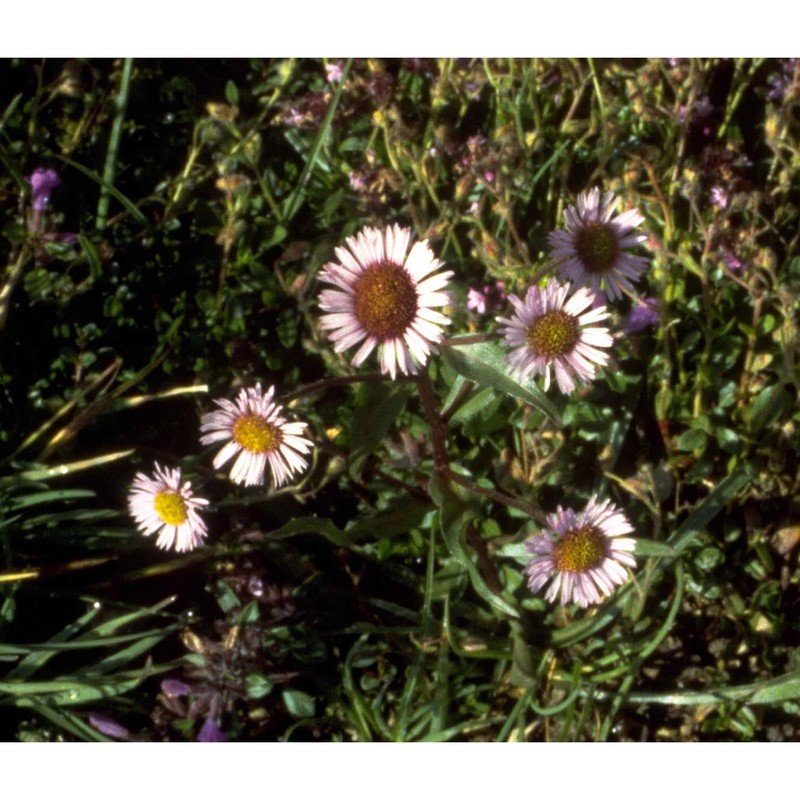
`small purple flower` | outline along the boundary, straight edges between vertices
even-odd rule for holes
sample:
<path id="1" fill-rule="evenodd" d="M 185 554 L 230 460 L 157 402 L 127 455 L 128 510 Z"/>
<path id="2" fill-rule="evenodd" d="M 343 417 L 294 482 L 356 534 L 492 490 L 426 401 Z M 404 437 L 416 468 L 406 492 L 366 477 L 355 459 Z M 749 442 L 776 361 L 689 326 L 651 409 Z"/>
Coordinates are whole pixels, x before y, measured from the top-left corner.
<path id="1" fill-rule="evenodd" d="M 161 682 L 161 690 L 167 697 L 178 697 L 190 695 L 192 691 L 191 687 L 182 681 L 175 679 L 166 679 Z"/>
<path id="2" fill-rule="evenodd" d="M 504 291 L 504 284 L 501 280 L 485 286 L 478 290 L 470 288 L 468 292 L 467 308 L 475 312 L 480 315 L 493 311 L 500 307 L 506 299 L 506 295 Z"/>
<path id="3" fill-rule="evenodd" d="M 653 298 L 643 298 L 641 302 L 635 303 L 625 323 L 625 330 L 629 333 L 635 333 L 657 324 L 659 320 L 659 314 L 657 301 Z"/>
<path id="4" fill-rule="evenodd" d="M 123 726 L 110 717 L 101 713 L 93 712 L 88 715 L 88 720 L 91 725 L 100 732 L 107 736 L 118 739 L 128 739 L 130 735 L 129 731 Z"/>
<path id="5" fill-rule="evenodd" d="M 486 145 L 487 141 L 486 137 L 481 134 L 475 134 L 468 138 L 466 143 L 470 152 L 474 153 L 482 149 Z"/>
<path id="6" fill-rule="evenodd" d="M 486 313 L 486 299 L 482 291 L 470 288 L 468 292 L 467 308 L 481 315 Z"/>
<path id="7" fill-rule="evenodd" d="M 197 742 L 224 742 L 228 741 L 227 735 L 221 730 L 219 726 L 212 717 L 207 717 L 197 737 Z"/>
<path id="8" fill-rule="evenodd" d="M 286 124 L 290 127 L 299 127 L 303 124 L 304 118 L 302 114 L 294 107 L 290 107 L 285 117 Z"/>
<path id="9" fill-rule="evenodd" d="M 728 269 L 734 272 L 739 272 L 743 267 L 743 263 L 729 246 L 723 246 L 722 253 L 723 260 Z"/>
<path id="10" fill-rule="evenodd" d="M 367 188 L 367 182 L 363 172 L 352 171 L 349 175 L 349 182 L 352 189 L 357 192 L 364 192 Z"/>
<path id="11" fill-rule="evenodd" d="M 326 76 L 328 81 L 331 83 L 338 83 L 342 78 L 343 73 L 341 65 L 338 63 L 330 63 L 325 65 Z"/>
<path id="12" fill-rule="evenodd" d="M 729 194 L 725 189 L 719 186 L 714 186 L 711 190 L 711 203 L 720 209 L 724 209 L 727 207 L 729 200 Z"/>
<path id="13" fill-rule="evenodd" d="M 781 68 L 780 72 L 770 78 L 769 82 L 772 87 L 768 95 L 769 99 L 776 102 L 781 103 L 786 99 L 787 92 L 793 84 L 793 79 L 798 59 L 796 58 L 779 59 Z"/>
<path id="14" fill-rule="evenodd" d="M 60 185 L 61 181 L 56 172 L 52 169 L 39 167 L 32 174 L 24 179 L 31 185 L 32 199 L 32 206 L 35 211 L 40 213 L 44 211 L 48 204 L 52 190 Z"/>
<path id="15" fill-rule="evenodd" d="M 73 233 L 60 234 L 49 232 L 41 234 L 41 238 L 43 242 L 52 242 L 65 245 L 72 246 L 78 243 L 79 240 L 77 235 Z"/>

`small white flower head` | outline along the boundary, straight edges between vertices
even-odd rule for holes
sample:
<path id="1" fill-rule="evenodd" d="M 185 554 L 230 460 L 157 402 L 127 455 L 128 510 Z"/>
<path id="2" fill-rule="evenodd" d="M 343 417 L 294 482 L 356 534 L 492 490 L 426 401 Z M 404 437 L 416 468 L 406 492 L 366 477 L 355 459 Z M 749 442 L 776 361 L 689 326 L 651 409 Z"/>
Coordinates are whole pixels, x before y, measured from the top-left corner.
<path id="1" fill-rule="evenodd" d="M 341 64 L 337 62 L 333 62 L 325 65 L 326 76 L 328 81 L 333 84 L 342 80 L 343 72 Z"/>
<path id="2" fill-rule="evenodd" d="M 214 400 L 219 409 L 204 415 L 201 420 L 201 443 L 205 445 L 225 441 L 224 445 L 214 458 L 214 467 L 219 468 L 236 455 L 230 474 L 231 481 L 249 486 L 263 484 L 267 463 L 271 470 L 273 485 L 277 488 L 290 480 L 294 474 L 304 471 L 309 463 L 303 456 L 312 450 L 312 442 L 303 437 L 307 427 L 305 422 L 290 422 L 282 415 L 283 407 L 273 401 L 274 387 L 263 393 L 259 383 L 253 388 L 245 388 L 241 390 L 235 403 L 225 399 Z"/>
<path id="3" fill-rule="evenodd" d="M 613 192 L 607 192 L 601 201 L 599 188 L 595 187 L 579 195 L 577 206 L 569 206 L 565 212 L 567 229 L 551 231 L 548 239 L 555 265 L 563 279 L 571 281 L 575 287 L 590 286 L 597 294 L 603 289 L 609 299 L 621 298 L 623 290 L 632 291 L 632 282 L 637 280 L 649 264 L 646 258 L 628 253 L 626 249 L 646 240 L 646 235 L 633 232 L 644 220 L 638 210 L 630 209 L 612 218 L 617 201 Z"/>
<path id="4" fill-rule="evenodd" d="M 540 374 L 545 376 L 545 392 L 550 386 L 550 367 L 554 367 L 557 383 L 562 393 L 570 394 L 579 382 L 589 382 L 595 377 L 596 365 L 606 366 L 609 356 L 601 348 L 609 348 L 614 342 L 606 327 L 596 327 L 595 324 L 607 318 L 609 313 L 604 305 L 591 308 L 596 296 L 584 286 L 567 299 L 570 286 L 551 278 L 546 287 L 530 286 L 523 301 L 513 295 L 508 298 L 516 311 L 512 318 L 497 317 L 507 346 L 512 349 L 506 359 L 520 380 Z"/>
<path id="5" fill-rule="evenodd" d="M 583 512 L 577 514 L 571 509 L 564 510 L 559 505 L 557 513 L 547 516 L 548 527 L 537 534 L 526 543 L 526 549 L 533 555 L 525 571 L 531 592 L 537 592 L 548 580 L 553 579 L 545 594 L 547 601 L 554 602 L 560 596 L 561 606 L 576 601 L 582 608 L 599 603 L 627 580 L 628 574 L 625 567 L 636 568 L 636 563 L 632 553 L 635 548 L 635 540 L 623 536 L 634 531 L 623 513 L 609 500 L 598 503 L 594 494 Z"/>
<path id="6" fill-rule="evenodd" d="M 207 534 L 207 528 L 198 513 L 198 508 L 207 504 L 208 500 L 193 496 L 190 481 L 182 482 L 180 469 L 162 469 L 156 462 L 154 477 L 149 477 L 143 473 L 136 473 L 128 498 L 129 511 L 141 532 L 146 536 L 158 533 L 157 546 L 162 549 L 173 549 L 179 552 L 189 551 L 200 545 Z"/>
<path id="7" fill-rule="evenodd" d="M 334 285 L 336 289 L 324 289 L 320 295 L 320 306 L 324 313 L 320 322 L 338 353 L 360 344 L 352 360 L 353 366 L 359 366 L 375 348 L 379 347 L 381 371 L 394 379 L 398 370 L 405 374 L 416 374 L 427 362 L 432 349 L 444 336 L 442 326 L 450 324 L 450 320 L 434 308 L 447 306 L 452 300 L 444 289 L 453 273 L 449 271 L 432 274 L 444 264 L 434 257 L 427 241 L 416 242 L 409 251 L 411 230 L 395 225 L 383 230 L 368 227 L 346 240 L 346 246 L 335 249 L 339 263 L 331 262 L 325 265 L 319 276 L 321 281 Z"/>

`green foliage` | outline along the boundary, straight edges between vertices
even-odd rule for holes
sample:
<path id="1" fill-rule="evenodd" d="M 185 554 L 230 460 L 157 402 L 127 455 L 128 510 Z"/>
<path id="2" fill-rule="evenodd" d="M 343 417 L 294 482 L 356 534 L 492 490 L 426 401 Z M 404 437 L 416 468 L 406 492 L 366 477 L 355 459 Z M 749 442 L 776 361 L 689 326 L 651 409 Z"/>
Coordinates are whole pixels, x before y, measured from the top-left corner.
<path id="1" fill-rule="evenodd" d="M 323 60 L 121 61 L 11 59 L 0 65 L 0 234 L 5 259 L 0 286 L 0 694 L 3 738 L 105 740 L 89 715 L 105 712 L 141 740 L 192 740 L 210 718 L 233 740 L 795 740 L 798 699 L 798 346 L 800 74 L 791 62 L 764 59 L 612 60 L 421 59 L 341 61 L 341 79 L 329 81 Z M 608 367 L 568 396 L 513 377 L 495 331 L 506 306 L 490 294 L 485 314 L 466 306 L 469 291 L 487 286 L 518 296 L 549 272 L 547 233 L 563 225 L 563 210 L 592 185 L 614 192 L 644 215 L 650 266 L 636 289 L 657 301 L 658 322 L 638 330 L 628 328 L 634 297 L 610 305 L 615 344 Z M 375 371 L 375 354 L 355 370 L 319 328 L 319 271 L 363 224 L 409 226 L 453 272 L 450 336 L 423 374 L 391 380 Z M 559 506 L 581 508 L 592 494 L 613 499 L 636 527 L 638 567 L 631 580 L 595 609 L 554 606 L 526 586 L 527 540 Z M 306 420 L 315 448 L 308 470 L 282 489 L 234 487 L 198 442 L 199 416 L 256 381 L 273 386 L 288 418 Z M 154 462 L 180 467 L 198 495 L 209 499 L 207 545 L 188 555 L 157 551 L 125 512 L 130 481 Z M 35 211 L 29 177 L 37 167 L 55 169 L 60 179 L 43 211 Z"/>

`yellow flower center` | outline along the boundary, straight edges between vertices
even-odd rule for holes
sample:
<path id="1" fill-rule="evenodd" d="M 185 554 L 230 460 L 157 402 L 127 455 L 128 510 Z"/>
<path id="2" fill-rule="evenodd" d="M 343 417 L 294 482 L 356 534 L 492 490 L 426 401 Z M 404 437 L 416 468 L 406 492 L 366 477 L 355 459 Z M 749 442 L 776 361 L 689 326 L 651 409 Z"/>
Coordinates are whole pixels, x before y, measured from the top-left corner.
<path id="1" fill-rule="evenodd" d="M 535 355 L 553 359 L 572 352 L 580 337 L 579 325 L 575 317 L 561 310 L 551 310 L 539 317 L 530 324 L 527 331 L 527 343 Z"/>
<path id="2" fill-rule="evenodd" d="M 606 556 L 607 539 L 595 526 L 583 526 L 568 531 L 555 545 L 553 551 L 553 557 L 558 570 L 562 572 L 569 572 L 580 573 L 600 565 Z"/>
<path id="3" fill-rule="evenodd" d="M 250 452 L 258 454 L 274 452 L 279 448 L 283 440 L 280 428 L 266 421 L 261 417 L 255 414 L 248 414 L 239 417 L 234 421 L 232 432 L 233 438 L 241 447 Z"/>
<path id="4" fill-rule="evenodd" d="M 188 517 L 188 509 L 185 501 L 177 492 L 171 491 L 159 491 L 156 495 L 154 501 L 154 509 L 164 523 L 169 525 L 178 526 L 184 523 Z"/>
<path id="5" fill-rule="evenodd" d="M 587 271 L 593 274 L 602 274 L 612 269 L 616 264 L 619 252 L 619 246 L 617 234 L 608 223 L 595 222 L 586 225 L 578 229 L 575 236 L 575 249 L 580 260 Z"/>
<path id="6" fill-rule="evenodd" d="M 356 317 L 370 335 L 382 340 L 399 337 L 405 332 L 415 318 L 418 308 L 418 295 L 413 281 L 408 273 L 399 265 L 389 262 L 383 262 L 370 266 L 357 281 L 354 287 Z"/>

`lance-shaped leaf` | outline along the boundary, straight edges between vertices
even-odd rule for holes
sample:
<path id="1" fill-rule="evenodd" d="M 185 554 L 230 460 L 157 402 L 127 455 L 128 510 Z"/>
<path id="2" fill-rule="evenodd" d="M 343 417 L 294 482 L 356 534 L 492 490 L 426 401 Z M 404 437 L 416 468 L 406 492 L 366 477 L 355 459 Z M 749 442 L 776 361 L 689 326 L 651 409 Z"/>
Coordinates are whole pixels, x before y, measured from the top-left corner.
<path id="1" fill-rule="evenodd" d="M 561 426 L 561 413 L 538 386 L 531 382 L 519 383 L 513 376 L 505 363 L 503 350 L 494 343 L 484 342 L 476 344 L 453 344 L 442 348 L 442 354 L 446 362 L 458 373 L 468 379 L 484 386 L 488 386 L 529 403 L 547 416 L 557 425 Z"/>

